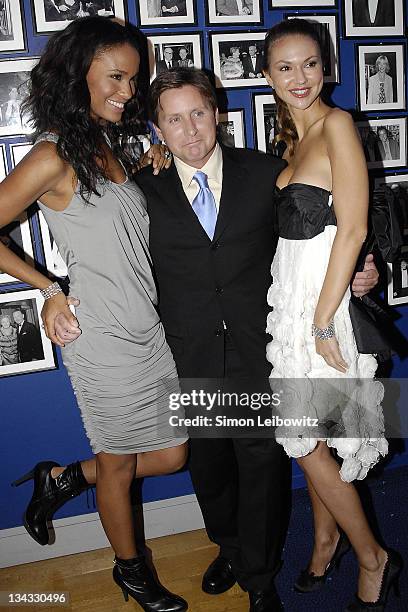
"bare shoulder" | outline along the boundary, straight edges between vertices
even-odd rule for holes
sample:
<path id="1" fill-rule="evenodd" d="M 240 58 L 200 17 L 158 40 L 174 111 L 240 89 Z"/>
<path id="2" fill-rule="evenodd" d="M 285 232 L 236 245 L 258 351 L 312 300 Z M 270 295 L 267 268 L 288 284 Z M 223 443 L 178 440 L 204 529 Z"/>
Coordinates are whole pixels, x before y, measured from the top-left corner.
<path id="1" fill-rule="evenodd" d="M 333 108 L 326 115 L 323 122 L 323 131 L 325 135 L 329 137 L 335 135 L 340 138 L 344 133 L 342 132 L 355 134 L 355 128 L 354 121 L 350 113 L 338 108 Z"/>
<path id="2" fill-rule="evenodd" d="M 29 152 L 18 165 L 16 169 L 22 168 L 26 171 L 32 167 L 34 169 L 43 177 L 56 178 L 61 177 L 67 172 L 67 163 L 58 155 L 56 145 L 54 142 L 43 141 L 42 142 L 35 144 Z"/>

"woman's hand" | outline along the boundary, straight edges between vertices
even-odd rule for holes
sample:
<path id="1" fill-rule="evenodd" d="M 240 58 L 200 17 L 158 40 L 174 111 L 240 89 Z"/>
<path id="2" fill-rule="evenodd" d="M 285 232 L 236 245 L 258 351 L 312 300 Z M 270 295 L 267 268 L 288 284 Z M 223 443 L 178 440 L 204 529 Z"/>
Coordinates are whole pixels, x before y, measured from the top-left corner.
<path id="1" fill-rule="evenodd" d="M 64 339 L 56 333 L 55 326 L 55 321 L 58 315 L 63 315 L 70 329 L 74 329 L 79 330 L 79 325 L 78 321 L 69 308 L 69 302 L 62 292 L 46 300 L 42 309 L 41 315 L 46 336 L 54 343 L 61 347 L 65 347 Z"/>
<path id="2" fill-rule="evenodd" d="M 139 163 L 139 169 L 152 164 L 154 169 L 153 174 L 157 176 L 161 170 L 169 168 L 171 164 L 172 158 L 171 154 L 167 146 L 162 144 L 153 144 L 147 152 L 140 158 Z"/>
<path id="3" fill-rule="evenodd" d="M 333 336 L 332 338 L 323 340 L 315 336 L 315 342 L 316 350 L 317 354 L 321 356 L 326 362 L 329 366 L 345 374 L 349 366 L 344 360 L 341 354 L 337 339 Z"/>

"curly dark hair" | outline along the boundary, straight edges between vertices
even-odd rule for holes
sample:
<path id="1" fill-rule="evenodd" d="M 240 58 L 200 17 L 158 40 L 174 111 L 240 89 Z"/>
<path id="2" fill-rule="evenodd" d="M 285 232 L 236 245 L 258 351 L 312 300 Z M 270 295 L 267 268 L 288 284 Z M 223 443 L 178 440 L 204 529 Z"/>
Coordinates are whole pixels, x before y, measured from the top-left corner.
<path id="1" fill-rule="evenodd" d="M 33 141 L 43 132 L 55 132 L 59 137 L 57 148 L 58 155 L 72 166 L 78 179 L 81 197 L 87 202 L 92 193 L 100 195 L 97 189 L 98 182 L 106 180 L 106 159 L 103 146 L 108 136 L 114 155 L 123 163 L 129 174 L 134 162 L 121 144 L 145 130 L 140 99 L 140 88 L 126 104 L 120 123 L 116 124 L 109 123 L 103 127 L 93 120 L 90 113 L 90 97 L 86 77 L 94 57 L 101 52 L 119 45 L 128 44 L 132 46 L 140 53 L 140 32 L 132 25 L 123 26 L 109 18 L 95 16 L 76 19 L 65 29 L 57 33 L 50 38 L 38 63 L 31 72 L 28 88 L 29 93 L 22 106 L 22 113 L 28 116 L 34 128 Z"/>
<path id="2" fill-rule="evenodd" d="M 322 46 L 317 27 L 320 24 L 314 24 L 304 19 L 283 20 L 271 28 L 267 33 L 264 46 L 263 68 L 267 72 L 269 71 L 270 51 L 275 42 L 287 36 L 294 35 L 306 36 L 311 39 L 317 44 L 321 56 L 322 54 Z M 293 155 L 298 138 L 296 127 L 292 119 L 287 106 L 285 102 L 279 98 L 274 91 L 274 95 L 277 103 L 277 121 L 279 132 L 274 139 L 273 146 L 276 146 L 279 142 L 283 141 L 288 148 L 289 154 Z"/>

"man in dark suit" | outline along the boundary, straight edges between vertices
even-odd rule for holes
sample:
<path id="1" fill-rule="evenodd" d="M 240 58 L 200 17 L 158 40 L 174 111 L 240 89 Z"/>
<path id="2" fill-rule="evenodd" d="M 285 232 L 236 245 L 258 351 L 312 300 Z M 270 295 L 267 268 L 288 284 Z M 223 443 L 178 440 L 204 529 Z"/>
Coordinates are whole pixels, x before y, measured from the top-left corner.
<path id="1" fill-rule="evenodd" d="M 352 7 L 353 27 L 389 27 L 395 25 L 395 4 L 394 0 L 366 0 L 353 0 Z"/>
<path id="2" fill-rule="evenodd" d="M 28 362 L 30 361 L 44 359 L 41 337 L 37 328 L 31 323 L 25 320 L 25 315 L 19 310 L 13 311 L 13 319 L 17 327 L 17 346 L 20 362 Z"/>
<path id="3" fill-rule="evenodd" d="M 173 58 L 173 49 L 170 47 L 165 47 L 163 54 L 164 58 L 163 60 L 158 60 L 156 68 L 157 75 L 172 68 L 177 67 L 177 62 Z"/>
<path id="4" fill-rule="evenodd" d="M 258 53 L 257 48 L 255 44 L 248 46 L 248 54 L 242 55 L 242 62 L 244 70 L 244 78 L 263 78 L 262 68 L 263 69 L 262 55 Z"/>
<path id="5" fill-rule="evenodd" d="M 377 145 L 380 159 L 382 161 L 394 160 L 399 159 L 400 155 L 400 148 L 398 143 L 392 138 L 390 138 L 390 135 L 386 127 L 379 127 L 377 131 L 378 139 Z"/>
<path id="6" fill-rule="evenodd" d="M 152 84 L 150 95 L 153 119 L 158 126 L 159 137 L 165 140 L 174 156 L 174 163 L 169 170 L 154 178 L 149 169 L 138 174 L 137 180 L 146 195 L 150 220 L 150 247 L 159 290 L 159 310 L 180 378 L 202 379 L 251 376 L 262 381 L 261 391 L 267 392 L 270 367 L 265 358 L 267 305 L 266 294 L 271 281 L 269 272 L 277 238 L 274 228 L 273 190 L 277 176 L 286 164 L 280 160 L 254 151 L 220 147 L 216 142 L 217 113 L 215 95 L 205 74 L 188 68 L 161 74 Z M 251 611 L 281 610 L 280 603 L 273 584 L 273 577 L 279 569 L 289 515 L 290 480 L 289 462 L 283 450 L 271 436 L 260 439 L 234 438 L 191 439 L 190 472 L 209 536 L 220 548 L 220 554 L 204 576 L 203 587 L 206 592 L 216 594 L 228 589 L 237 581 L 250 593 Z M 191 206 L 198 188 L 193 175 L 200 169 L 207 174 L 218 212 L 214 236 L 208 236 Z"/>

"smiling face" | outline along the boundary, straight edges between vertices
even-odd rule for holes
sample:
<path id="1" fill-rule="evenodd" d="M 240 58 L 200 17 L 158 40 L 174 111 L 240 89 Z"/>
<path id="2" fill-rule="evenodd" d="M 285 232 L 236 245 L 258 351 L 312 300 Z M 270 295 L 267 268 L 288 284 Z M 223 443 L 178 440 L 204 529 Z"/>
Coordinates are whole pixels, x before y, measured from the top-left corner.
<path id="1" fill-rule="evenodd" d="M 187 164 L 196 168 L 202 168 L 208 160 L 213 152 L 216 144 L 216 128 L 218 121 L 218 111 L 214 110 L 209 102 L 197 87 L 190 85 L 185 85 L 179 88 L 168 89 L 160 95 L 157 128 L 160 139 L 164 140 L 172 153 Z"/>
<path id="2" fill-rule="evenodd" d="M 171 48 L 165 48 L 164 53 L 164 57 L 167 62 L 171 61 L 173 57 L 173 49 Z"/>
<path id="3" fill-rule="evenodd" d="M 378 59 L 376 64 L 377 66 L 378 72 L 382 75 L 384 75 L 388 66 L 388 62 L 384 59 Z"/>
<path id="4" fill-rule="evenodd" d="M 294 109 L 308 109 L 319 96 L 323 86 L 323 71 L 322 62 L 318 45 L 310 36 L 291 34 L 278 39 L 271 47 L 269 53 L 269 67 L 265 75 L 268 82 L 275 90 L 280 99 Z"/>
<path id="5" fill-rule="evenodd" d="M 10 327 L 11 323 L 10 318 L 7 316 L 3 316 L 0 321 L 1 327 L 5 328 L 6 329 Z"/>
<path id="6" fill-rule="evenodd" d="M 21 311 L 14 311 L 13 314 L 13 318 L 14 322 L 18 325 L 22 324 L 24 321 L 24 316 Z"/>
<path id="7" fill-rule="evenodd" d="M 377 132 L 379 138 L 382 142 L 386 142 L 388 139 L 388 135 L 387 131 L 383 128 L 379 128 Z"/>
<path id="8" fill-rule="evenodd" d="M 124 44 L 103 51 L 94 57 L 86 78 L 91 100 L 90 107 L 91 118 L 101 123 L 108 122 L 116 123 L 120 120 L 126 103 L 136 94 L 136 78 L 139 70 L 140 58 L 139 54 L 135 48 L 128 44 Z"/>

